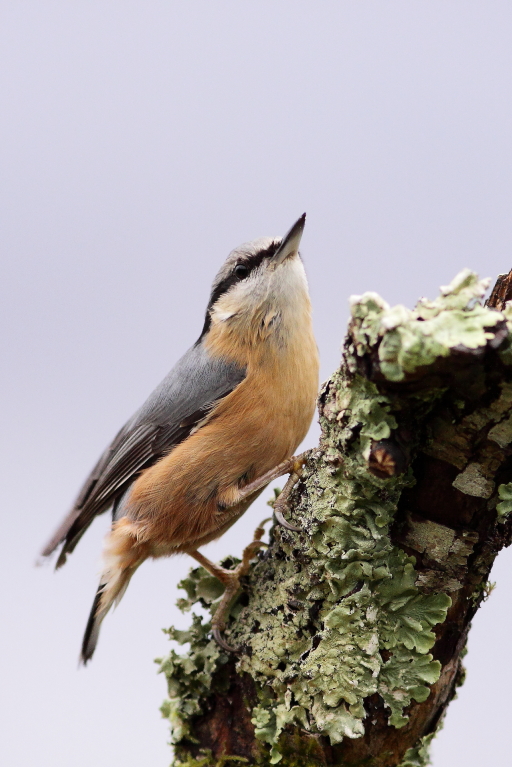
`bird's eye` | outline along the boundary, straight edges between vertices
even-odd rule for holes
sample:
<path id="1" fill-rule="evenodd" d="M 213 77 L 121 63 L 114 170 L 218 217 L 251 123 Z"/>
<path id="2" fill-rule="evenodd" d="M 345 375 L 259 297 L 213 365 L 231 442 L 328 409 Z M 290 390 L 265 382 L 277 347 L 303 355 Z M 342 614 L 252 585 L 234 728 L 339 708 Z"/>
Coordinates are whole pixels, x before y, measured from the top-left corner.
<path id="1" fill-rule="evenodd" d="M 247 277 L 249 273 L 249 268 L 244 264 L 240 263 L 235 266 L 234 271 L 235 275 L 241 280 Z"/>

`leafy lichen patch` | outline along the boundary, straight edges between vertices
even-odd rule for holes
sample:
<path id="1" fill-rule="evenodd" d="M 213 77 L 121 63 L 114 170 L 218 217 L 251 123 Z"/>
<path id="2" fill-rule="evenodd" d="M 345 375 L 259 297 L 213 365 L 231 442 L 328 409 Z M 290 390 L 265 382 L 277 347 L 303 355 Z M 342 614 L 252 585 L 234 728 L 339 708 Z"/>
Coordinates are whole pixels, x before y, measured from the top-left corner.
<path id="1" fill-rule="evenodd" d="M 361 356 L 380 338 L 378 353 L 381 371 L 389 381 L 400 381 L 421 367 L 430 365 L 439 358 L 447 357 L 455 348 L 477 349 L 485 346 L 492 335 L 489 331 L 503 319 L 503 315 L 487 308 L 478 303 L 487 289 L 488 281 L 481 281 L 469 270 L 463 270 L 449 285 L 442 288 L 441 296 L 434 301 L 422 299 L 413 312 L 401 306 L 391 308 L 375 294 L 369 293 L 351 299 L 353 325 L 354 348 L 357 355 Z"/>
<path id="2" fill-rule="evenodd" d="M 429 747 L 436 733 L 432 733 L 419 739 L 418 743 L 413 747 L 407 750 L 403 760 L 398 767 L 426 767 L 430 764 L 429 751 Z"/>
<path id="3" fill-rule="evenodd" d="M 365 733 L 366 701 L 378 693 L 387 708 L 389 724 L 399 729 L 407 723 L 409 704 L 426 700 L 442 669 L 430 652 L 435 642 L 433 627 L 444 621 L 452 599 L 436 589 L 436 572 L 417 574 L 416 561 L 393 542 L 391 532 L 402 492 L 415 482 L 411 469 L 388 479 L 379 479 L 367 470 L 372 443 L 399 435 L 404 416 L 401 401 L 361 373 L 361 359 L 372 354 L 385 381 L 397 383 L 456 352 L 483 349 L 492 335 L 492 330 L 505 316 L 478 303 L 486 286 L 466 269 L 433 301 L 422 300 L 413 311 L 400 307 L 390 308 L 380 297 L 370 293 L 351 299 L 352 318 L 343 367 L 333 375 L 321 396 L 321 443 L 304 470 L 291 515 L 301 534 L 273 527 L 270 546 L 253 567 L 245 585 L 249 604 L 235 603 L 227 635 L 229 643 L 242 647 L 236 670 L 248 674 L 254 682 L 258 700 L 250 712 L 256 738 L 270 747 L 266 760 L 272 764 L 281 761 L 280 734 L 290 723 L 313 735 L 327 735 L 333 745 Z M 179 656 L 173 651 L 161 666 L 169 681 L 169 699 L 162 710 L 172 723 L 176 743 L 193 737 L 191 722 L 207 707 L 213 682 L 228 657 L 210 640 L 209 625 L 196 617 L 190 632 L 169 631 L 171 638 L 190 643 L 189 653 Z M 445 526 L 427 521 L 410 529 L 409 548 L 421 555 L 427 547 L 435 565 L 454 575 L 446 590 L 458 591 L 457 570 L 471 553 L 474 540 Z M 453 431 L 453 446 L 458 456 L 451 461 L 464 477 L 460 490 L 487 499 L 493 491 L 485 466 L 468 462 L 464 431 Z M 414 457 L 423 423 L 443 392 L 442 387 L 408 393 L 408 452 Z M 188 597 L 180 603 L 187 610 L 196 602 L 213 610 L 220 593 L 219 586 L 199 567 L 183 582 Z M 503 407 L 494 405 L 493 412 L 467 417 L 467 435 L 508 418 L 511 391 L 503 389 Z M 498 515 L 512 511 L 512 491 L 501 485 Z M 422 764 L 425 742 L 408 752 L 402 767 Z M 449 428 L 443 420 L 438 429 L 450 438 Z"/>
<path id="4" fill-rule="evenodd" d="M 501 499 L 496 508 L 498 516 L 498 521 L 504 522 L 512 511 L 512 483 L 508 483 L 499 485 L 498 492 L 499 498 Z"/>
<path id="5" fill-rule="evenodd" d="M 173 650 L 165 659 L 157 659 L 159 671 L 165 674 L 168 684 L 168 696 L 161 708 L 162 715 L 169 719 L 173 740 L 177 743 L 184 739 L 194 740 L 190 727 L 191 718 L 201 713 L 201 702 L 210 693 L 212 685 L 212 675 L 226 658 L 222 657 L 219 647 L 211 637 L 209 624 L 203 624 L 201 617 L 194 615 L 192 625 L 188 631 L 182 631 L 172 628 L 166 630 L 169 638 L 183 645 L 189 642 L 193 651 L 181 656 Z"/>

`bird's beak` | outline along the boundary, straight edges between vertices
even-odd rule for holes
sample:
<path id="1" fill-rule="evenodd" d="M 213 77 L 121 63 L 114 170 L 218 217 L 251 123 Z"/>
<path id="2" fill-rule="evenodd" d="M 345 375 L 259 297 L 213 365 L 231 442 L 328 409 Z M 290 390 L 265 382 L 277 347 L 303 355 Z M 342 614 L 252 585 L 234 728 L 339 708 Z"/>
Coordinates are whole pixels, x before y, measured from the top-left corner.
<path id="1" fill-rule="evenodd" d="M 275 268 L 282 263 L 288 258 L 292 256 L 297 255 L 299 246 L 305 225 L 306 215 L 305 212 L 295 223 L 284 237 L 278 249 L 271 260 Z"/>

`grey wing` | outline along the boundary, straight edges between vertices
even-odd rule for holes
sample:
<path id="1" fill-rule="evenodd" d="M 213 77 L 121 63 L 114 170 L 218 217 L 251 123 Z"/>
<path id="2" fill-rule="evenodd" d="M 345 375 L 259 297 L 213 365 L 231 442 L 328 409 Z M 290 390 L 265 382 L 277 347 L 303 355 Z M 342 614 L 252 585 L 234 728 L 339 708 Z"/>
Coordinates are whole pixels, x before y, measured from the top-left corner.
<path id="1" fill-rule="evenodd" d="M 116 503 L 141 471 L 154 463 L 189 436 L 191 432 L 205 416 L 215 403 L 231 392 L 245 377 L 245 370 L 236 365 L 211 356 L 199 341 L 180 360 L 139 410 L 121 430 L 101 457 L 84 484 L 73 507 L 43 550 L 42 556 L 48 556 L 63 542 L 57 565 L 62 565 L 96 515 L 103 513 Z"/>

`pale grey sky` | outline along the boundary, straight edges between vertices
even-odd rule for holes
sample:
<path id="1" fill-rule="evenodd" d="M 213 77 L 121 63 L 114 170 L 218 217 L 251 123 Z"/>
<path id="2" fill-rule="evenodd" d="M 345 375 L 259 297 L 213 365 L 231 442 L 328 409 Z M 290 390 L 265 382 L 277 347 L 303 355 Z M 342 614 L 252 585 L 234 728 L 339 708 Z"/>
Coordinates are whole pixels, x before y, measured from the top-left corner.
<path id="1" fill-rule="evenodd" d="M 377 290 L 389 301 L 412 305 L 421 294 L 432 296 L 465 265 L 491 277 L 512 267 L 512 98 L 512 6 L 507 2 L 461 0 L 278 2 L 115 0 L 4 0 L 0 2 L 0 172 L 2 383 L 3 553 L 2 557 L 1 718 L 0 760 L 8 767 L 166 767 L 170 761 L 166 725 L 157 711 L 166 689 L 151 660 L 169 649 L 161 627 L 190 622 L 175 609 L 176 583 L 193 563 L 185 558 L 147 564 L 138 572 L 118 610 L 106 619 L 96 657 L 86 669 L 76 670 L 80 640 L 95 589 L 102 537 L 109 520 L 98 521 L 61 572 L 33 567 L 36 554 L 66 510 L 100 451 L 199 333 L 211 279 L 229 251 L 245 239 L 284 233 L 304 210 L 309 214 L 302 247 L 310 282 L 324 379 L 338 364 L 350 293 Z M 510 766 L 509 716 L 512 555 L 503 551 L 492 575 L 499 586 L 475 620 L 466 663 L 469 674 L 434 748 L 434 767 Z M 222 540 L 205 550 L 214 558 L 240 551 L 266 510 L 263 497 Z"/>

